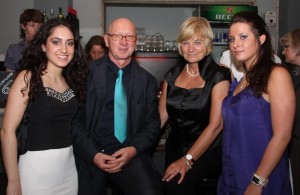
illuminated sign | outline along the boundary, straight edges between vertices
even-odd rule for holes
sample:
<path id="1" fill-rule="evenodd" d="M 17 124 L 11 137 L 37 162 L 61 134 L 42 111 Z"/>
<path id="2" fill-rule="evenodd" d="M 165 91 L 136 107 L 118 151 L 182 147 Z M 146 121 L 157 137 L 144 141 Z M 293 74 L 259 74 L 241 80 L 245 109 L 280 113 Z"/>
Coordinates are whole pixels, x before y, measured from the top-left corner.
<path id="1" fill-rule="evenodd" d="M 201 6 L 201 16 L 205 18 L 210 21 L 217 22 L 230 22 L 232 16 L 237 13 L 243 11 L 248 11 L 258 13 L 257 6 L 239 5 L 205 5 Z"/>

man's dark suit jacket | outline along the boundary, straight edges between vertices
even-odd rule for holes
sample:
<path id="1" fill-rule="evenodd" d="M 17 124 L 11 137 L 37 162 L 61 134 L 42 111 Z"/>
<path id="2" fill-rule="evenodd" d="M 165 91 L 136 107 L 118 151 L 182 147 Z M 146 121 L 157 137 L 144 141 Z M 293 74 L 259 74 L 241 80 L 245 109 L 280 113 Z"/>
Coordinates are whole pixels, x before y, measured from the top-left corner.
<path id="1" fill-rule="evenodd" d="M 131 75 L 130 92 L 127 97 L 128 101 L 127 137 L 127 142 L 129 146 L 133 146 L 136 148 L 138 157 L 148 156 L 149 152 L 154 148 L 158 142 L 160 131 L 160 119 L 158 109 L 158 100 L 157 96 L 158 90 L 157 80 L 149 73 L 141 67 L 134 61 L 132 61 Z M 78 156 L 88 164 L 92 163 L 94 157 L 102 148 L 101 143 L 95 143 L 93 139 L 93 132 L 98 128 L 102 118 L 106 100 L 105 102 L 107 87 L 107 78 L 108 56 L 106 56 L 90 64 L 90 70 L 87 82 L 87 91 L 86 104 L 79 107 L 79 110 L 73 122 L 72 137 L 74 150 L 77 156 Z"/>
<path id="2" fill-rule="evenodd" d="M 300 165 L 299 167 L 300 161 L 300 75 L 296 76 L 295 74 L 296 68 L 297 70 L 297 65 L 290 65 L 290 70 L 292 75 L 294 87 L 296 94 L 296 111 L 292 137 L 289 147 L 291 166 L 292 164 L 291 172 L 292 170 L 293 180 L 293 185 L 294 195 L 299 195 L 300 193 Z"/>

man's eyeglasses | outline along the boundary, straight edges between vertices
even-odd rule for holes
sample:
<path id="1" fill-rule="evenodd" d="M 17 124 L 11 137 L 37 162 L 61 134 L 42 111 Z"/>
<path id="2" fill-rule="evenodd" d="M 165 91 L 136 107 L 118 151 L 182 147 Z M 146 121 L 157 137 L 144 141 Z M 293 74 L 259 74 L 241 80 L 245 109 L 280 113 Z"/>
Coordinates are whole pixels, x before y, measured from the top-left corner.
<path id="1" fill-rule="evenodd" d="M 106 34 L 111 37 L 112 37 L 112 40 L 115 41 L 119 41 L 123 39 L 124 37 L 126 41 L 131 42 L 135 42 L 137 39 L 138 38 L 134 35 L 129 35 L 113 34 Z"/>

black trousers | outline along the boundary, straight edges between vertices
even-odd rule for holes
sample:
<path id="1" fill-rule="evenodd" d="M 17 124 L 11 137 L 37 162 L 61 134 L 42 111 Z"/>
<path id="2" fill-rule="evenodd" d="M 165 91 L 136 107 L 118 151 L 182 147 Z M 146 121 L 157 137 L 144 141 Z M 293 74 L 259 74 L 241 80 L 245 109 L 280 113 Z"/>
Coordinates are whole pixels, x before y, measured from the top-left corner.
<path id="1" fill-rule="evenodd" d="M 123 170 L 117 173 L 109 174 L 101 170 L 94 166 L 83 166 L 79 167 L 78 171 L 79 177 L 79 195 L 106 195 L 108 185 L 117 190 L 119 195 L 162 195 L 161 189 L 162 189 L 161 177 L 158 172 L 154 168 L 152 164 L 145 159 L 134 157 L 123 169 Z"/>

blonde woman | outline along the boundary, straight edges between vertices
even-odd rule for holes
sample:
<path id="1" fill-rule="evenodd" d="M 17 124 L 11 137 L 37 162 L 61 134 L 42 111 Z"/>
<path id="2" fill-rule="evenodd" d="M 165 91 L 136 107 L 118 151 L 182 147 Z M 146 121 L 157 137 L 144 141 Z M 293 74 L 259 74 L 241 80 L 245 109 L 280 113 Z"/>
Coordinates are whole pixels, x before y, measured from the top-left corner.
<path id="1" fill-rule="evenodd" d="M 179 64 L 168 72 L 165 77 L 159 104 L 159 108 L 162 128 L 168 120 L 172 129 L 166 143 L 166 168 L 164 176 L 166 194 L 170 195 L 195 194 L 216 194 L 217 181 L 221 171 L 221 132 L 222 128 L 221 109 L 221 104 L 228 91 L 231 75 L 229 69 L 218 65 L 211 57 L 213 32 L 208 22 L 205 18 L 199 17 L 191 17 L 182 24 L 179 30 L 179 34 L 177 39 L 179 51 L 186 61 L 186 64 Z"/>

